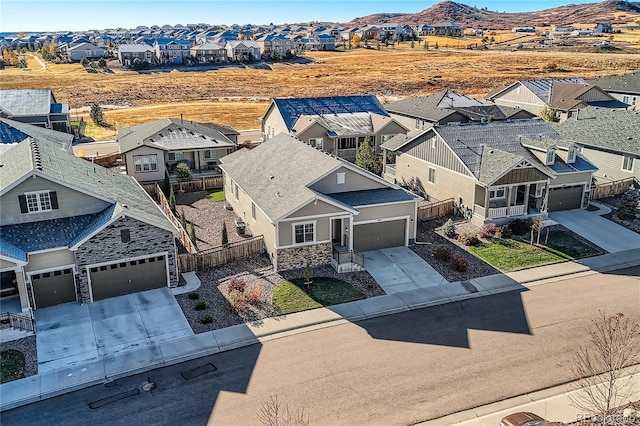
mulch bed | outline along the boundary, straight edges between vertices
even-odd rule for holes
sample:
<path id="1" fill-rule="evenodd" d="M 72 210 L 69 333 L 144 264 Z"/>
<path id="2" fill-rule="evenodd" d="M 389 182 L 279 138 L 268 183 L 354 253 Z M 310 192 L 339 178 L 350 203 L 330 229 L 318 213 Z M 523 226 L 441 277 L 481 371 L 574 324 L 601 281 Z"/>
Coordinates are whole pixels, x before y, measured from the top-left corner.
<path id="1" fill-rule="evenodd" d="M 620 206 L 621 195 L 618 196 L 605 198 L 596 200 L 599 203 L 604 205 L 612 210 L 611 212 L 601 216 L 637 233 L 640 233 L 640 209 L 639 207 L 637 218 L 633 220 L 627 220 L 619 218 L 616 214 L 619 204 Z"/>
<path id="2" fill-rule="evenodd" d="M 25 377 L 33 376 L 38 373 L 37 347 L 35 335 L 16 340 L 0 343 L 0 352 L 11 349 L 21 352 L 25 358 Z"/>

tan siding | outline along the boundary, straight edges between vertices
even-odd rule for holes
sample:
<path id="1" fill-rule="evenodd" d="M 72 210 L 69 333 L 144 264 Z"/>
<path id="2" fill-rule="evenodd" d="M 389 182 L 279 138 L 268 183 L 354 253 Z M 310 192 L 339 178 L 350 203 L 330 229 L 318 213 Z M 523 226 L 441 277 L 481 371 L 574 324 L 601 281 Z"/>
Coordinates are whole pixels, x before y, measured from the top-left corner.
<path id="1" fill-rule="evenodd" d="M 127 169 L 127 174 L 134 177 L 137 180 L 141 182 L 150 181 L 159 181 L 163 180 L 164 176 L 165 165 L 164 152 L 155 148 L 146 146 L 142 146 L 126 153 L 125 156 L 125 161 Z M 149 155 L 151 154 L 156 154 L 157 158 L 158 170 L 154 172 L 135 172 L 134 156 L 141 155 Z"/>
<path id="2" fill-rule="evenodd" d="M 32 254 L 29 255 L 29 263 L 24 268 L 27 272 L 47 269 L 62 266 L 75 264 L 75 257 L 73 252 L 67 249 L 60 250 L 52 251 L 42 253 Z"/>
<path id="3" fill-rule="evenodd" d="M 408 155 L 465 175 L 469 175 L 468 171 L 464 165 L 443 140 L 432 132 L 428 132 L 402 149 L 403 155 Z M 435 141 L 435 148 L 433 144 Z"/>
<path id="4" fill-rule="evenodd" d="M 309 139 L 314 138 L 323 138 L 323 150 L 328 152 L 332 152 L 333 148 L 333 140 L 327 136 L 327 130 L 322 126 L 316 123 L 315 123 L 296 136 L 305 143 L 309 143 Z"/>
<path id="5" fill-rule="evenodd" d="M 354 224 L 361 222 L 379 219 L 382 219 L 409 215 L 412 219 L 415 219 L 415 209 L 416 207 L 415 202 L 408 202 L 406 203 L 384 205 L 358 208 L 359 214 L 354 217 Z"/>
<path id="6" fill-rule="evenodd" d="M 0 269 L 13 269 L 17 266 L 15 263 L 3 260 L 0 259 Z"/>
<path id="7" fill-rule="evenodd" d="M 309 219 L 295 219 L 278 222 L 279 234 L 279 246 L 281 247 L 293 245 L 293 223 L 300 223 L 315 222 L 316 241 L 327 241 L 331 239 L 330 228 L 330 217 L 319 217 L 321 218 Z"/>
<path id="8" fill-rule="evenodd" d="M 408 117 L 403 115 L 392 113 L 390 113 L 390 115 L 393 119 L 397 121 L 406 127 L 411 130 L 415 130 L 415 119 L 411 117 Z M 387 134 L 384 130 L 381 134 Z"/>
<path id="9" fill-rule="evenodd" d="M 333 172 L 324 178 L 312 185 L 311 189 L 319 192 L 325 194 L 363 190 L 386 188 L 387 186 L 377 181 L 370 177 L 353 171 L 344 167 L 340 167 L 337 171 Z M 345 173 L 345 183 L 338 185 L 337 182 L 337 173 Z"/>
<path id="10" fill-rule="evenodd" d="M 549 177 L 537 169 L 532 167 L 528 167 L 526 168 L 522 168 L 514 169 L 509 172 L 504 176 L 499 179 L 491 185 L 503 185 L 520 183 L 529 182 L 546 181 Z"/>
<path id="11" fill-rule="evenodd" d="M 411 178 L 415 177 L 425 190 L 427 195 L 438 200 L 444 200 L 453 197 L 457 205 L 462 197 L 462 205 L 467 206 L 472 206 L 474 202 L 475 188 L 476 181 L 473 177 L 462 175 L 440 167 L 436 165 L 430 166 L 436 169 L 435 176 L 435 184 L 428 183 L 428 171 L 429 163 L 404 155 L 396 157 L 396 179 L 399 184 L 408 182 Z"/>
<path id="12" fill-rule="evenodd" d="M 550 181 L 550 186 L 565 185 L 572 185 L 584 183 L 590 184 L 591 180 L 591 172 L 584 172 L 582 173 L 572 173 L 560 175 Z"/>
<path id="13" fill-rule="evenodd" d="M 622 155 L 605 152 L 598 150 L 591 149 L 587 147 L 583 147 L 582 154 L 597 167 L 600 169 L 593 174 L 602 181 L 616 180 L 620 180 L 634 176 L 638 179 L 640 179 L 640 158 L 635 158 L 633 172 L 623 171 L 622 169 L 623 159 Z"/>
<path id="14" fill-rule="evenodd" d="M 517 84 L 507 91 L 503 93 L 493 101 L 498 105 L 521 108 L 531 112 L 537 114 L 544 108 L 545 103 L 532 92 L 524 86 Z"/>
<path id="15" fill-rule="evenodd" d="M 349 214 L 342 209 L 325 202 L 321 201 L 317 201 L 317 205 L 312 202 L 301 208 L 287 217 L 287 219 L 305 217 L 328 214 L 334 213 L 337 214 Z"/>
<path id="16" fill-rule="evenodd" d="M 272 102 L 267 113 L 264 118 L 262 124 L 262 131 L 264 136 L 268 139 L 273 135 L 274 136 L 280 133 L 289 133 L 285 123 L 279 111 L 273 102 Z"/>
<path id="17" fill-rule="evenodd" d="M 3 195 L 1 200 L 2 206 L 0 209 L 0 222 L 5 225 L 24 223 L 97 213 L 103 210 L 110 205 L 109 203 L 40 177 L 28 178 L 17 186 Z M 47 191 L 55 191 L 57 194 L 59 209 L 41 213 L 21 213 L 20 209 L 18 195 L 22 195 L 26 192 L 39 191 Z"/>

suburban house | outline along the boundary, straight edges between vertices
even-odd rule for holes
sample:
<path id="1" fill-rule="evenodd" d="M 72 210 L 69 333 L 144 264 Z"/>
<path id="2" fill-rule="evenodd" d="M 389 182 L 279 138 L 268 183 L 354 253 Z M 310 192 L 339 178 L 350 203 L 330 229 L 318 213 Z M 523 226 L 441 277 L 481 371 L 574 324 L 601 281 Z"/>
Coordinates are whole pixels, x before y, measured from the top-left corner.
<path id="1" fill-rule="evenodd" d="M 37 126 L 3 118 L 0 118 L 0 154 L 8 149 L 30 137 L 40 140 L 46 140 L 54 142 L 63 150 L 73 155 L 72 146 L 74 135 L 44 128 Z"/>
<path id="2" fill-rule="evenodd" d="M 227 41 L 225 46 L 229 60 L 236 62 L 248 61 L 248 62 L 261 60 L 261 45 L 254 41 L 240 40 L 234 40 L 232 41 Z"/>
<path id="3" fill-rule="evenodd" d="M 640 109 L 640 71 L 635 71 L 635 72 L 618 76 L 603 77 L 593 81 L 591 83 L 601 88 L 606 92 L 624 103 L 631 105 L 631 109 Z"/>
<path id="4" fill-rule="evenodd" d="M 72 133 L 70 122 L 69 109 L 69 104 L 62 103 L 58 103 L 55 98 L 51 89 L 4 89 L 0 91 L 0 117 L 35 125 L 46 128 L 68 133 Z"/>
<path id="5" fill-rule="evenodd" d="M 190 49 L 191 56 L 199 63 L 217 63 L 228 62 L 227 54 L 224 45 L 212 42 L 207 42 L 195 46 Z"/>
<path id="6" fill-rule="evenodd" d="M 424 97 L 412 97 L 384 105 L 386 111 L 397 121 L 409 129 L 420 131 L 426 129 L 434 124 L 442 124 L 456 122 L 464 123 L 469 122 L 479 122 L 499 120 L 527 119 L 535 116 L 529 112 L 521 109 L 493 104 L 452 90 L 443 90 Z"/>
<path id="7" fill-rule="evenodd" d="M 511 217 L 540 214 L 552 211 L 586 207 L 588 203 L 592 174 L 597 168 L 579 153 L 579 144 L 564 138 L 547 122 L 540 120 L 517 120 L 482 123 L 452 124 L 432 127 L 413 136 L 397 136 L 384 144 L 382 148 L 396 155 L 384 155 L 382 159 L 394 158 L 395 164 L 386 164 L 383 177 L 388 181 L 407 187 L 429 199 L 442 200 L 453 198 L 456 206 L 475 223 L 490 221 L 501 221 Z"/>
<path id="8" fill-rule="evenodd" d="M 281 270 L 304 267 L 308 261 L 313 265 L 328 264 L 338 257 L 337 252 L 348 253 L 414 244 L 416 232 L 416 210 L 419 197 L 348 162 L 330 155 L 298 141 L 291 136 L 283 133 L 275 136 L 253 149 L 242 149 L 222 159 L 225 195 L 227 201 L 252 235 L 264 235 L 266 249 L 276 270 Z"/>
<path id="9" fill-rule="evenodd" d="M 217 171 L 220 158 L 236 150 L 238 132 L 231 127 L 214 124 L 205 124 L 179 119 L 166 118 L 117 130 L 116 137 L 127 173 L 140 182 L 161 181 L 164 177 L 165 169 L 172 172 L 179 163 L 186 163 L 192 171 Z"/>
<path id="10" fill-rule="evenodd" d="M 584 108 L 590 105 L 611 108 L 626 108 L 628 105 L 618 100 L 599 87 L 589 84 L 584 79 L 577 78 L 573 79 L 549 79 L 517 81 L 505 87 L 500 88 L 487 95 L 487 99 L 499 105 L 524 109 L 537 115 L 546 108 L 550 108 L 560 113 L 561 119 L 569 111 Z"/>
<path id="11" fill-rule="evenodd" d="M 94 60 L 108 57 L 108 49 L 105 47 L 100 47 L 88 42 L 81 42 L 83 43 L 78 43 L 66 45 L 60 49 L 61 55 L 67 60 L 71 62 L 77 62 L 81 61 L 83 57 L 90 60 Z"/>
<path id="12" fill-rule="evenodd" d="M 155 51 L 153 47 L 146 44 L 123 44 L 118 46 L 118 56 L 120 63 L 124 66 L 131 66 L 139 62 L 141 63 L 146 62 L 150 64 L 156 64 L 155 55 Z"/>
<path id="13" fill-rule="evenodd" d="M 564 139 L 580 140 L 581 151 L 590 161 L 598 167 L 598 171 L 593 175 L 597 182 L 607 182 L 621 180 L 633 177 L 640 181 L 640 112 L 617 110 L 590 107 L 575 112 L 566 121 L 552 124 Z"/>
<path id="14" fill-rule="evenodd" d="M 183 64 L 186 58 L 190 57 L 190 42 L 187 40 L 183 40 L 172 38 L 157 38 L 154 42 L 154 48 L 156 59 L 159 64 Z"/>
<path id="15" fill-rule="evenodd" d="M 4 152 L 0 160 L 0 270 L 2 282 L 13 288 L 3 289 L 3 294 L 17 293 L 24 312 L 67 302 L 91 303 L 98 300 L 139 291 L 177 285 L 178 279 L 176 264 L 175 228 L 146 192 L 130 177 L 109 170 L 69 154 L 66 147 L 54 139 L 28 137 Z"/>
<path id="16" fill-rule="evenodd" d="M 267 140 L 280 133 L 287 133 L 306 143 L 342 158 L 353 161 L 361 143 L 368 138 L 379 154 L 380 144 L 400 133 L 404 134 L 408 133 L 408 128 L 391 118 L 382 105 L 374 95 L 364 95 L 362 96 L 349 96 L 306 98 L 274 98 L 263 116 L 261 117 L 263 140 Z"/>
<path id="17" fill-rule="evenodd" d="M 296 49 L 296 42 L 280 34 L 266 34 L 255 41 L 260 47 L 260 51 L 263 57 L 267 58 L 278 57 L 286 57 L 291 55 Z"/>

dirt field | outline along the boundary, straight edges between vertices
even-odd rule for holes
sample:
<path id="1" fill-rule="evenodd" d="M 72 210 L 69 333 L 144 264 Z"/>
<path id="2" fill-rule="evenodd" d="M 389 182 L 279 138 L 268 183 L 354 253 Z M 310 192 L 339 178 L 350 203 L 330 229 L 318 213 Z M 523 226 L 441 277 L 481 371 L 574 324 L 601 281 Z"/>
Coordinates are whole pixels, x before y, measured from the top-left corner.
<path id="1" fill-rule="evenodd" d="M 429 94 L 445 88 L 452 88 L 472 95 L 483 96 L 498 86 L 510 83 L 517 79 L 567 77 L 594 78 L 607 75 L 613 75 L 640 68 L 640 54 L 627 54 L 524 51 L 483 52 L 468 50 L 425 50 L 417 44 L 413 50 L 408 42 L 395 49 L 356 49 L 345 52 L 311 52 L 306 56 L 314 62 L 307 64 L 273 64 L 272 69 L 234 68 L 195 72 L 187 70 L 141 74 L 130 71 L 116 71 L 109 73 L 88 73 L 78 64 L 62 65 L 50 64 L 44 70 L 34 61 L 29 61 L 29 70 L 6 69 L 0 72 L 0 88 L 52 88 L 59 102 L 68 102 L 73 107 L 83 107 L 95 102 L 120 106 L 145 108 L 107 110 L 106 121 L 118 128 L 162 117 L 184 115 L 185 119 L 219 122 L 243 129 L 259 127 L 258 117 L 263 113 L 269 98 L 285 96 L 324 96 L 375 93 L 384 102 L 408 96 Z M 108 139 L 108 132 L 96 139 Z"/>

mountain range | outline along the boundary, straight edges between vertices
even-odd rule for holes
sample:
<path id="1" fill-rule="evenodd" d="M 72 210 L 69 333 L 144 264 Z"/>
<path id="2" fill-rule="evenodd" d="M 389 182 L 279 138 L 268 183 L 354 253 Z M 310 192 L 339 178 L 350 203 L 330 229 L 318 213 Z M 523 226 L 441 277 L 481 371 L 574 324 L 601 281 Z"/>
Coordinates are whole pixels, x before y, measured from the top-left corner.
<path id="1" fill-rule="evenodd" d="M 429 8 L 416 13 L 386 13 L 374 14 L 352 20 L 347 25 L 380 24 L 390 22 L 413 25 L 424 24 L 435 24 L 445 22 L 455 22 L 464 27 L 503 29 L 509 29 L 519 26 L 539 26 L 573 24 L 594 24 L 598 22 L 619 23 L 640 22 L 640 2 L 635 2 L 620 0 L 607 0 L 598 3 L 574 4 L 531 12 L 509 13 L 481 9 L 452 1 L 444 1 L 436 4 Z"/>

